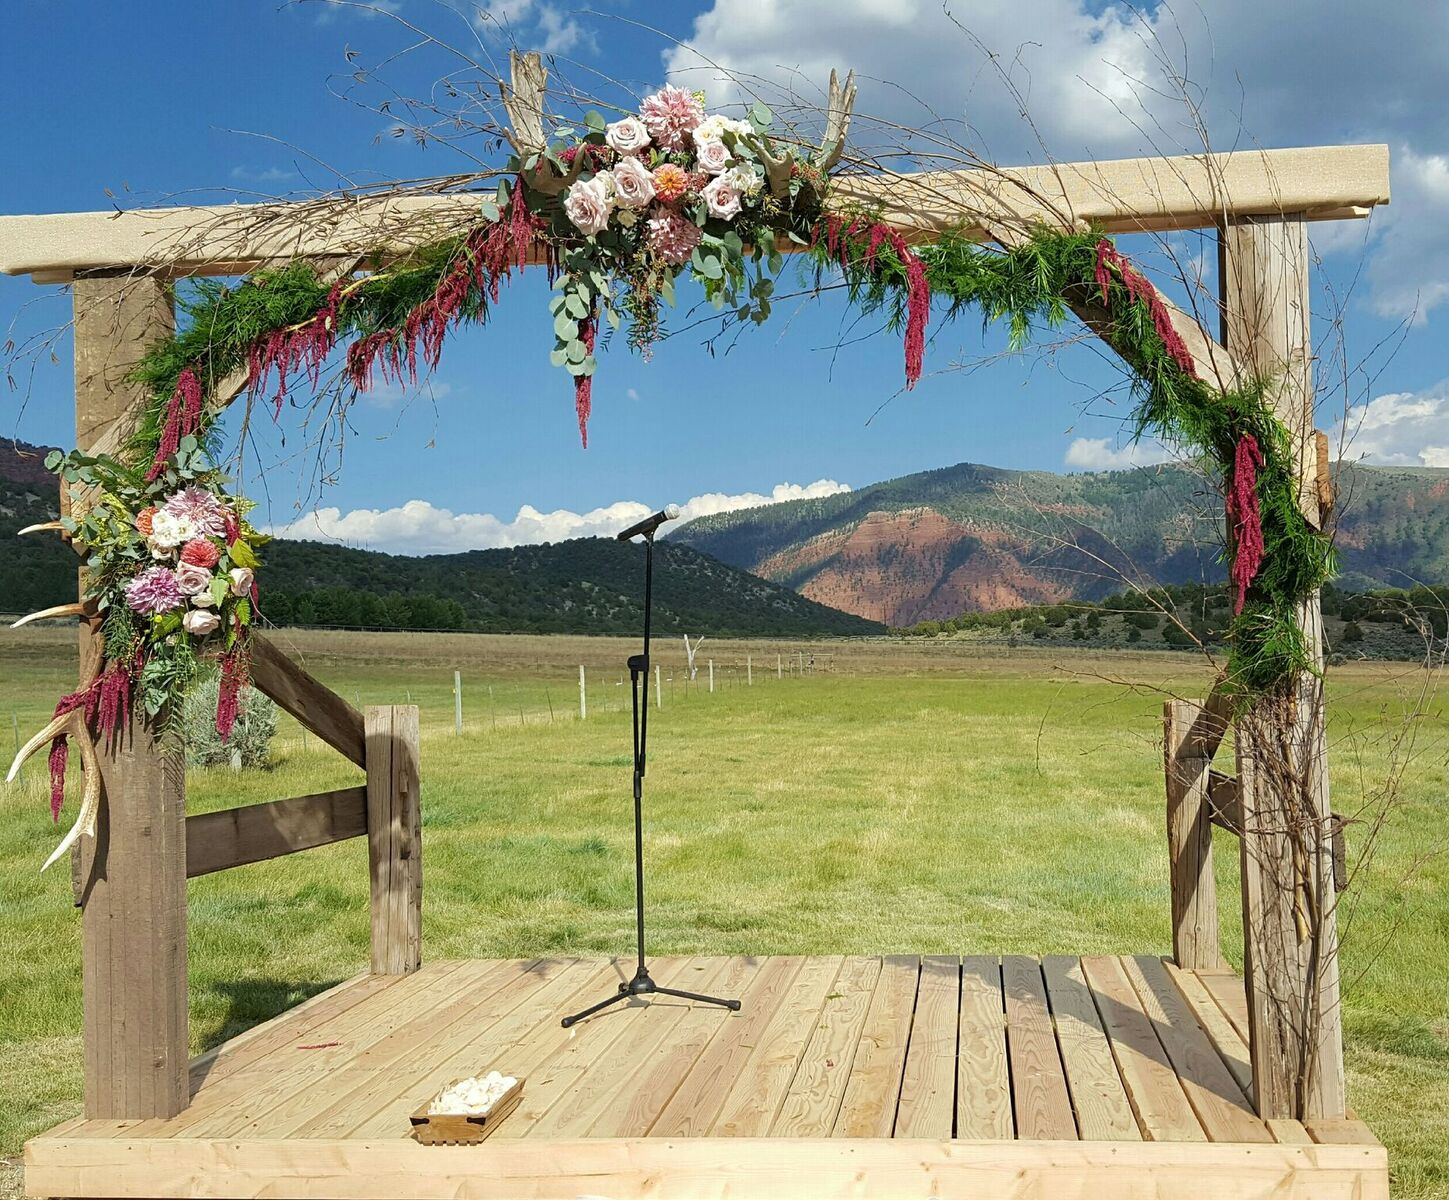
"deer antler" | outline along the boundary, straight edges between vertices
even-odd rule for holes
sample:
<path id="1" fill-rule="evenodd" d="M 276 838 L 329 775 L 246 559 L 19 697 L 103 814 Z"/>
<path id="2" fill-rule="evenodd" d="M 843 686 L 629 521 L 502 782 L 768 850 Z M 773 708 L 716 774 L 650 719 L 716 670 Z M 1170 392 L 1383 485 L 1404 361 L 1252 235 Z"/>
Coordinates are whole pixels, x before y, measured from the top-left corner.
<path id="1" fill-rule="evenodd" d="M 831 70 L 826 127 L 817 158 L 816 166 L 823 172 L 828 172 L 837 165 L 842 155 L 851 118 L 856 91 L 853 70 L 848 73 L 844 87 L 840 86 L 836 70 Z"/>
<path id="2" fill-rule="evenodd" d="M 85 615 L 88 611 L 87 605 L 80 603 L 73 603 L 51 607 L 44 610 L 40 610 L 24 616 L 12 623 L 11 628 L 16 629 L 35 621 Z"/>
<path id="3" fill-rule="evenodd" d="M 539 192 L 550 196 L 559 194 L 571 186 L 579 177 L 587 162 L 587 153 L 581 148 L 568 169 L 567 173 L 561 176 L 554 173 L 547 160 L 541 158 L 535 170 L 528 174 L 528 182 L 530 187 Z"/>
<path id="4" fill-rule="evenodd" d="M 503 131 L 520 158 L 546 149 L 547 142 L 543 130 L 543 103 L 547 72 L 537 51 L 522 56 L 515 50 L 510 50 L 511 87 L 500 82 L 499 86 L 504 106 L 508 114 L 511 128 Z"/>
<path id="5" fill-rule="evenodd" d="M 33 524 L 23 528 L 17 532 L 17 536 L 23 536 L 31 533 L 47 531 L 57 531 L 64 532 L 64 527 L 60 521 L 52 521 L 41 523 Z"/>
<path id="6" fill-rule="evenodd" d="M 767 180 L 771 194 L 778 199 L 788 195 L 793 160 L 788 153 L 775 153 L 769 139 L 759 134 L 748 134 L 741 138 L 759 157 L 766 170 Z"/>

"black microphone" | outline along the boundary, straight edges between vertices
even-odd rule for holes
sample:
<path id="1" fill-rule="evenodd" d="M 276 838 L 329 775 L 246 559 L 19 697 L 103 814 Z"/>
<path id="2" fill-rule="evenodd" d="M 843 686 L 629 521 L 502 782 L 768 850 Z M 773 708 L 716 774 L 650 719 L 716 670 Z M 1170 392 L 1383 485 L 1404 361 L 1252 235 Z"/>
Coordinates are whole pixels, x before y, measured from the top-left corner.
<path id="1" fill-rule="evenodd" d="M 663 523 L 677 519 L 680 514 L 679 506 L 671 504 L 667 506 L 662 510 L 638 522 L 632 526 L 616 535 L 618 541 L 626 541 L 642 534 L 651 534 Z"/>

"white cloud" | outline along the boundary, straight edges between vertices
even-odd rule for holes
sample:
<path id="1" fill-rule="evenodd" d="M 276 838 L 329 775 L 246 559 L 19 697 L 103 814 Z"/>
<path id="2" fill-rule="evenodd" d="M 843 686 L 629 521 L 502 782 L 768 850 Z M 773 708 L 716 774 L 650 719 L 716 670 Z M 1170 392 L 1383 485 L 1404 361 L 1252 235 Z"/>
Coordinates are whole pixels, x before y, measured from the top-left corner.
<path id="1" fill-rule="evenodd" d="M 1449 467 L 1449 379 L 1423 392 L 1385 394 L 1349 410 L 1345 419 L 1330 432 L 1330 445 L 1335 456 L 1382 465 Z"/>
<path id="2" fill-rule="evenodd" d="M 1066 467 L 1089 471 L 1118 470 L 1161 463 L 1173 458 L 1172 453 L 1159 443 L 1148 440 L 1136 441 L 1120 447 L 1114 447 L 1110 439 L 1104 438 L 1075 438 L 1069 446 L 1064 457 Z"/>
<path id="3" fill-rule="evenodd" d="M 351 545 L 406 554 L 433 554 L 561 541 L 579 537 L 610 536 L 655 510 L 637 501 L 621 501 L 583 513 L 561 509 L 546 513 L 526 504 L 510 522 L 488 513 L 456 513 L 423 500 L 412 500 L 399 507 L 383 510 L 357 509 L 344 514 L 338 507 L 325 507 L 285 525 L 272 527 L 268 532 L 283 538 L 340 541 Z M 696 496 L 681 505 L 681 523 L 692 518 L 793 500 L 823 497 L 850 491 L 849 485 L 823 479 L 807 485 L 781 483 L 768 493 L 708 494 Z"/>
<path id="4" fill-rule="evenodd" d="M 1394 203 L 1378 217 L 1367 270 L 1375 309 L 1382 315 L 1397 318 L 1413 317 L 1416 324 L 1425 322 L 1430 310 L 1449 298 L 1449 239 L 1444 235 L 1449 226 L 1449 155 L 1420 154 L 1405 146 L 1395 156 L 1393 166 Z"/>
<path id="5" fill-rule="evenodd" d="M 594 38 L 569 11 L 540 0 L 491 0 L 477 11 L 475 22 L 480 30 L 500 33 L 545 53 L 564 54 L 581 47 L 594 48 Z"/>

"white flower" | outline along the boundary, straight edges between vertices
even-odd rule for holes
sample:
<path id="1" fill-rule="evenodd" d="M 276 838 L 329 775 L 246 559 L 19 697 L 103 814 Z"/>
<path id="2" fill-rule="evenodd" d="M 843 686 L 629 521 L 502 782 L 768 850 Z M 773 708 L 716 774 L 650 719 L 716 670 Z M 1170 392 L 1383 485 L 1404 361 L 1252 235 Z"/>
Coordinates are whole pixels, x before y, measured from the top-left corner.
<path id="1" fill-rule="evenodd" d="M 603 230 L 607 225 L 612 207 L 612 201 L 604 181 L 608 173 L 602 172 L 589 180 L 576 182 L 569 188 L 564 201 L 565 213 L 573 224 L 586 236 L 592 236 Z M 613 183 L 611 176 L 607 182 Z"/>
<path id="2" fill-rule="evenodd" d="M 192 597 L 205 594 L 209 599 L 212 574 L 209 568 L 195 564 L 183 562 L 174 571 L 177 584 L 183 594 Z"/>
<path id="3" fill-rule="evenodd" d="M 713 139 L 700 140 L 696 138 L 695 146 L 698 167 L 708 174 L 717 176 L 725 172 L 730 164 L 732 156 L 729 150 L 722 141 Z"/>
<path id="4" fill-rule="evenodd" d="M 148 540 L 152 549 L 153 557 L 164 557 L 166 553 L 193 537 L 195 533 L 194 525 L 189 519 L 174 515 L 162 509 L 153 514 L 152 530 Z M 157 555 L 159 549 L 163 554 Z"/>
<path id="5" fill-rule="evenodd" d="M 616 205 L 623 209 L 635 209 L 645 207 L 655 198 L 655 188 L 652 173 L 636 158 L 628 157 L 619 162 L 612 172 Z"/>
<path id="6" fill-rule="evenodd" d="M 251 568 L 232 568 L 229 573 L 231 581 L 230 589 L 233 596 L 241 597 L 249 594 L 253 586 L 254 572 Z"/>
<path id="7" fill-rule="evenodd" d="M 615 214 L 620 224 L 625 227 L 632 227 L 639 220 L 641 215 L 640 210 L 625 208 L 619 208 Z"/>
<path id="8" fill-rule="evenodd" d="M 740 212 L 742 204 L 741 190 L 728 175 L 721 175 L 713 179 L 702 191 L 710 216 L 730 221 Z"/>
<path id="9" fill-rule="evenodd" d="M 762 190 L 763 182 L 762 176 L 757 172 L 751 164 L 741 163 L 729 171 L 727 177 L 731 180 L 731 185 L 740 191 L 744 197 L 753 197 Z"/>
<path id="10" fill-rule="evenodd" d="M 726 132 L 741 136 L 746 136 L 755 133 L 750 121 L 733 120 L 720 114 L 714 114 L 707 117 L 693 130 L 692 136 L 697 146 L 702 141 L 721 140 Z"/>
<path id="11" fill-rule="evenodd" d="M 182 619 L 183 628 L 189 633 L 198 637 L 207 635 L 217 629 L 220 623 L 219 617 L 214 613 L 205 609 L 193 608 Z"/>
<path id="12" fill-rule="evenodd" d="M 640 154 L 650 143 L 650 138 L 647 130 L 642 121 L 631 116 L 608 125 L 605 134 L 605 143 L 622 156 L 630 156 Z"/>

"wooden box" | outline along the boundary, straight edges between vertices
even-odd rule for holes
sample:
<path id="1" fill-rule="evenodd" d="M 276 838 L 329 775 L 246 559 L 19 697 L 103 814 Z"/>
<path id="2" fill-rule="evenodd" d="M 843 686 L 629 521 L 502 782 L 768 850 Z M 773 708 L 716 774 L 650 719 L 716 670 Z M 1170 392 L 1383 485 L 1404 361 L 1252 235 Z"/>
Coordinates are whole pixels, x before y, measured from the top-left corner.
<path id="1" fill-rule="evenodd" d="M 524 1082 L 521 1078 L 503 1094 L 485 1114 L 429 1114 L 431 1099 L 411 1116 L 413 1138 L 423 1145 L 473 1144 L 481 1142 L 491 1135 L 499 1125 L 519 1104 Z"/>

